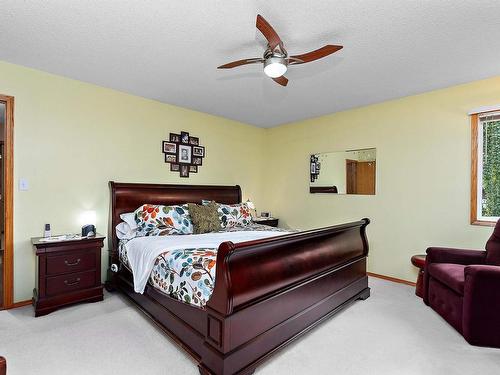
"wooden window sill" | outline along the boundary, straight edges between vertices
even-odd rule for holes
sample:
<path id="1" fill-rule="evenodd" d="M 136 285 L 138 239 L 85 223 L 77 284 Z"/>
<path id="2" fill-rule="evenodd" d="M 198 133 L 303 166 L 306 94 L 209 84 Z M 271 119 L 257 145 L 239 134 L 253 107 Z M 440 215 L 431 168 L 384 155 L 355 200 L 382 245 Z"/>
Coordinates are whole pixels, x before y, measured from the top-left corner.
<path id="1" fill-rule="evenodd" d="M 480 220 L 476 220 L 471 222 L 471 225 L 484 226 L 494 227 L 496 225 L 496 221 Z"/>

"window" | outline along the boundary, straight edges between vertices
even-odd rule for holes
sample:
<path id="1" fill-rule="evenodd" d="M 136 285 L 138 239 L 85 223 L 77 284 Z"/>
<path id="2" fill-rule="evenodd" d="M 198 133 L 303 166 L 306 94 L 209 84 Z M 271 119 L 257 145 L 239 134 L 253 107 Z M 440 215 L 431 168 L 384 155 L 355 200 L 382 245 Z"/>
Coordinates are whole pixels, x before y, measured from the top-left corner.
<path id="1" fill-rule="evenodd" d="M 471 196 L 471 223 L 481 225 L 493 225 L 500 217 L 500 111 L 472 114 L 472 151 Z"/>

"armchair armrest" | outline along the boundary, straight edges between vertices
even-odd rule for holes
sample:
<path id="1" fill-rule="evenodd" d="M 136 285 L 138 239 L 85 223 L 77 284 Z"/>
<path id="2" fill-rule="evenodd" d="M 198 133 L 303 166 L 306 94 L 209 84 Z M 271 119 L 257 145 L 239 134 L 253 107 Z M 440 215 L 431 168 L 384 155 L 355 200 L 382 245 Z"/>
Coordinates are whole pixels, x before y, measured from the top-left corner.
<path id="1" fill-rule="evenodd" d="M 435 247 L 431 247 L 426 250 L 427 253 L 426 264 L 435 263 L 450 263 L 466 265 L 475 264 L 484 264 L 486 256 L 486 251 L 470 250 L 450 248 Z"/>
<path id="2" fill-rule="evenodd" d="M 466 265 L 477 264 L 484 264 L 486 256 L 486 251 L 482 251 L 439 247 L 429 247 L 427 250 L 426 265 L 424 271 L 424 279 L 423 286 L 424 284 L 423 298 L 424 302 L 429 306 L 429 279 L 428 266 L 433 263 L 449 263 Z"/>
<path id="3" fill-rule="evenodd" d="M 465 279 L 463 309 L 463 333 L 468 342 L 472 344 L 479 344 L 483 346 L 487 346 L 500 347 L 500 266 L 482 265 L 473 265 L 465 267 Z"/>

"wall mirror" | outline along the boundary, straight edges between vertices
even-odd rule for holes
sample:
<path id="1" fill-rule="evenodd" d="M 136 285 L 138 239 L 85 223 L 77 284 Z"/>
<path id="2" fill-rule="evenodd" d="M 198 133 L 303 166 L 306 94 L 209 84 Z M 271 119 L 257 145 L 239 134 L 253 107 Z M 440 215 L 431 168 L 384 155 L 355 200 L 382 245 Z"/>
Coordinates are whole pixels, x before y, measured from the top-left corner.
<path id="1" fill-rule="evenodd" d="M 352 194 L 365 195 L 375 195 L 376 189 L 376 148 L 363 149 L 333 152 L 319 153 L 310 156 L 310 193 Z"/>

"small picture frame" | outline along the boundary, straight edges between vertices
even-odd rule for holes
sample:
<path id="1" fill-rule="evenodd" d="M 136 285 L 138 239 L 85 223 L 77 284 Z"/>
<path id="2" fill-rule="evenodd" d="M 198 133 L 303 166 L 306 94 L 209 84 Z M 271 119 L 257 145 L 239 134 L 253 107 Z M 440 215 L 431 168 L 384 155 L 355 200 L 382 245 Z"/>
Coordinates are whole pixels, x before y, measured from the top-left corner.
<path id="1" fill-rule="evenodd" d="M 177 144 L 175 143 L 164 141 L 163 140 L 162 147 L 164 153 L 173 154 L 175 155 L 177 152 Z"/>
<path id="2" fill-rule="evenodd" d="M 178 148 L 178 162 L 182 164 L 191 164 L 192 162 L 192 147 L 193 146 L 180 144 Z"/>
<path id="3" fill-rule="evenodd" d="M 188 178 L 189 176 L 189 165 L 180 165 L 180 177 L 184 178 Z"/>
<path id="4" fill-rule="evenodd" d="M 310 173 L 314 175 L 315 173 L 316 175 L 316 163 L 314 162 L 312 162 L 310 166 Z"/>
<path id="5" fill-rule="evenodd" d="M 201 166 L 202 164 L 202 160 L 204 160 L 200 157 L 195 157 L 193 156 L 192 160 L 192 164 L 196 165 L 197 166 Z"/>
<path id="6" fill-rule="evenodd" d="M 203 158 L 205 155 L 205 148 L 202 146 L 193 146 L 193 156 L 195 156 Z"/>
<path id="7" fill-rule="evenodd" d="M 180 143 L 180 136 L 179 134 L 171 133 L 170 132 L 169 138 L 170 142 L 179 143 Z"/>
<path id="8" fill-rule="evenodd" d="M 190 133 L 181 131 L 180 137 L 181 143 L 185 144 L 189 144 L 189 134 Z"/>
<path id="9" fill-rule="evenodd" d="M 192 173 L 197 173 L 198 171 L 198 166 L 196 165 L 190 165 L 189 168 L 189 172 Z"/>
<path id="10" fill-rule="evenodd" d="M 200 145 L 199 144 L 199 139 L 198 137 L 194 137 L 190 136 L 189 139 L 189 144 L 196 146 Z"/>
<path id="11" fill-rule="evenodd" d="M 177 155 L 165 154 L 165 163 L 177 163 Z"/>
<path id="12" fill-rule="evenodd" d="M 170 166 L 170 171 L 176 172 L 180 171 L 180 166 L 179 164 L 171 163 Z"/>

